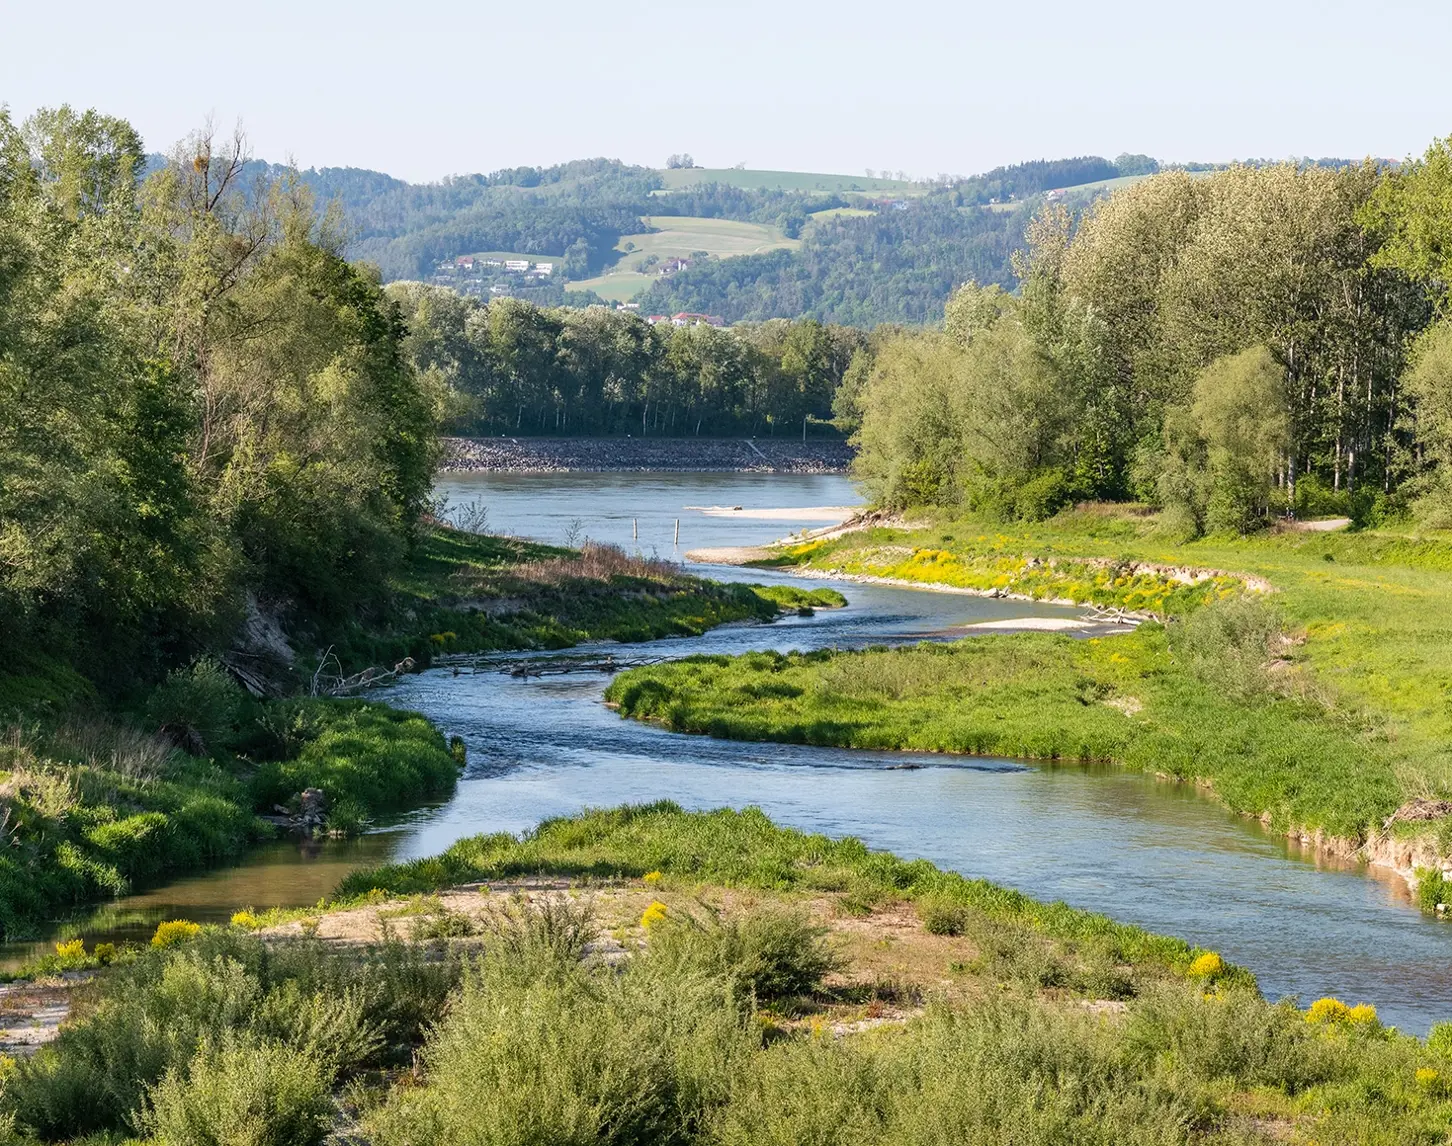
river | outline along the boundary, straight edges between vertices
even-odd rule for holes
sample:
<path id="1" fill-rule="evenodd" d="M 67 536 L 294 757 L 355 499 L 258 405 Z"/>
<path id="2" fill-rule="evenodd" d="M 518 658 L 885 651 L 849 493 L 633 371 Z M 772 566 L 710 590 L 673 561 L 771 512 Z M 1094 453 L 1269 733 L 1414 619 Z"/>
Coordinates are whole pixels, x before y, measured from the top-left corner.
<path id="1" fill-rule="evenodd" d="M 1213 949 L 1253 970 L 1268 998 L 1333 996 L 1376 1004 L 1383 1020 L 1418 1033 L 1452 1014 L 1452 928 L 1421 916 L 1398 879 L 1374 869 L 1312 855 L 1185 786 L 1115 769 L 736 743 L 671 733 L 617 717 L 600 703 L 607 676 L 595 673 L 518 680 L 487 664 L 460 672 L 440 668 L 406 678 L 382 695 L 392 703 L 420 710 L 469 744 L 469 766 L 455 796 L 355 841 L 305 846 L 282 842 L 257 851 L 248 863 L 119 901 L 63 929 L 90 938 L 138 938 L 163 918 L 224 919 L 239 906 L 306 905 L 327 894 L 345 871 L 360 864 L 435 854 L 466 834 L 528 828 L 543 818 L 593 807 L 669 797 L 689 808 L 756 805 L 787 826 L 862 838 L 867 844 L 1112 916 Z M 821 524 L 815 520 L 709 516 L 685 506 L 841 506 L 859 500 L 847 481 L 829 476 L 671 474 L 506 475 L 452 475 L 439 486 L 456 508 L 478 499 L 488 508 L 490 529 L 553 541 L 585 536 L 668 557 L 696 547 L 749 544 Z M 849 608 L 764 625 L 725 626 L 701 637 L 609 648 L 619 656 L 856 646 L 940 637 L 948 626 L 974 620 L 1078 614 L 1063 607 L 876 586 L 843 585 Z M 702 566 L 708 575 L 791 581 L 786 575 Z"/>

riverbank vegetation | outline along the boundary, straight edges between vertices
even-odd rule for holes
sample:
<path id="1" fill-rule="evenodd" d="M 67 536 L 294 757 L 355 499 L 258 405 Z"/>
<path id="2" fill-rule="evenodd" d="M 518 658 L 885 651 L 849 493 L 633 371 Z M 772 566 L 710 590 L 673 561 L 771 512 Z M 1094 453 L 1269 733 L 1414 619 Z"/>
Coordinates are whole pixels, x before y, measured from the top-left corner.
<path id="1" fill-rule="evenodd" d="M 378 815 L 451 794 L 463 762 L 462 745 L 450 746 L 424 717 L 375 703 L 307 698 L 260 703 L 247 696 L 214 661 L 176 672 L 153 696 L 164 703 L 151 722 L 166 716 L 159 733 L 138 721 L 72 708 L 60 717 L 11 726 L 0 750 L 0 940 L 22 938 L 59 911 L 95 898 L 119 896 L 169 877 L 239 860 L 247 848 L 278 830 L 259 815 L 301 815 L 298 794 L 315 788 L 319 821 L 307 827 L 343 833 L 357 831 Z"/>
<path id="2" fill-rule="evenodd" d="M 1159 507 L 1182 535 L 1251 530 L 1278 516 L 1350 516 L 1363 525 L 1389 520 L 1411 509 L 1425 525 L 1437 524 L 1446 434 L 1445 267 L 1448 141 L 1435 141 L 1424 156 L 1394 169 L 1284 165 L 1233 168 L 1196 179 L 1181 171 L 1154 175 L 1100 200 L 1080 219 L 1058 204 L 1047 205 L 1029 229 L 1017 295 L 969 284 L 950 301 L 942 332 L 905 332 L 883 344 L 858 387 L 838 403 L 861 445 L 857 473 L 885 506 L 936 505 L 1006 519 L 1040 519 L 1082 499 L 1138 500 Z"/>
<path id="3" fill-rule="evenodd" d="M 1205 784 L 1232 807 L 1289 828 L 1323 831 L 1358 844 L 1385 833 L 1384 821 L 1403 803 L 1452 793 L 1448 713 L 1426 699 L 1441 694 L 1452 673 L 1444 631 L 1428 621 L 1452 605 L 1452 546 L 1442 539 L 1381 530 L 1318 532 L 1294 530 L 1184 541 L 1155 514 L 1100 505 L 1014 526 L 928 513 L 907 528 L 867 530 L 783 550 L 782 561 L 803 568 L 1137 609 L 1160 618 L 1130 633 L 1093 641 L 1037 634 L 984 634 L 947 648 L 779 659 L 706 660 L 623 674 L 611 688 L 625 711 L 715 734 L 1068 759 L 1111 759 Z M 1395 832 L 1441 838 L 1436 822 L 1399 823 Z"/>
<path id="4" fill-rule="evenodd" d="M 0 1073 L 0 1121 L 9 1142 L 57 1142 L 102 1133 L 160 1141 L 232 1141 L 309 1146 L 341 1134 L 377 1143 L 515 1141 L 861 1144 L 943 1142 L 1238 1144 L 1304 1141 L 1368 1145 L 1441 1142 L 1452 1103 L 1450 1042 L 1439 1027 L 1426 1042 L 1383 1027 L 1372 1008 L 1324 998 L 1305 1008 L 1265 1002 L 1247 975 L 1212 953 L 861 847 L 776 828 L 758 812 L 689 813 L 661 804 L 551 821 L 521 839 L 501 835 L 461 843 L 446 858 L 370 873 L 364 881 L 431 891 L 392 897 L 372 886 L 353 902 L 315 913 L 307 930 L 243 917 L 232 928 L 167 929 L 164 945 L 121 953 L 75 996 L 72 1016 L 54 1043 Z M 447 879 L 486 874 L 496 886 L 450 888 Z"/>
<path id="5" fill-rule="evenodd" d="M 837 402 L 860 450 L 855 469 L 879 507 L 908 514 L 909 525 L 783 548 L 771 564 L 1127 609 L 1157 621 L 1100 645 L 1025 634 L 985 636 L 959 648 L 687 663 L 623 675 L 612 693 L 626 711 L 697 731 L 826 743 L 1116 760 L 1209 785 L 1231 806 L 1285 827 L 1361 844 L 1392 831 L 1443 853 L 1452 845 L 1443 799 L 1452 795 L 1449 715 L 1437 699 L 1452 681 L 1446 634 L 1435 621 L 1452 603 L 1452 546 L 1440 531 L 1448 520 L 1449 336 L 1446 196 L 1452 143 L 1436 140 L 1423 157 L 1394 170 L 1288 165 L 1234 168 L 1201 178 L 1162 173 L 1114 193 L 1079 220 L 1051 203 L 1031 227 L 1018 296 L 969 284 L 949 302 L 943 331 L 901 332 L 884 340 Z M 1294 518 L 1327 518 L 1326 531 L 1293 527 Z"/>

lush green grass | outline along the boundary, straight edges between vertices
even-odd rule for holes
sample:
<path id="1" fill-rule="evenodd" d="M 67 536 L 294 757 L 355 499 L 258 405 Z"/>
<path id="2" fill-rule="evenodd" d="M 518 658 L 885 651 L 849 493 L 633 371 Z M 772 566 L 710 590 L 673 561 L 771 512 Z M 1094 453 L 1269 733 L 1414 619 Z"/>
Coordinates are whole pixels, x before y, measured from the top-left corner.
<path id="1" fill-rule="evenodd" d="M 668 169 L 661 172 L 666 184 L 666 192 L 702 184 L 715 183 L 746 189 L 778 189 L 791 191 L 890 192 L 898 195 L 923 193 L 924 185 L 908 181 L 860 176 L 765 170 L 692 168 L 688 169 Z"/>
<path id="2" fill-rule="evenodd" d="M 623 267 L 653 253 L 663 260 L 670 257 L 687 257 L 700 250 L 716 257 L 751 254 L 782 248 L 793 249 L 800 245 L 799 241 L 786 239 L 778 229 L 769 225 L 719 218 L 672 216 L 650 216 L 643 220 L 655 230 L 647 233 L 622 236 L 616 247 L 621 254 L 619 264 Z"/>
<path id="3" fill-rule="evenodd" d="M 570 280 L 568 289 L 582 292 L 591 291 L 609 302 L 628 302 L 657 281 L 659 276 L 633 271 L 619 267 L 598 276 L 583 280 Z"/>
<path id="4" fill-rule="evenodd" d="M 718 258 L 798 247 L 801 241 L 786 238 L 778 228 L 763 224 L 716 218 L 673 216 L 653 216 L 643 219 L 654 231 L 622 236 L 615 249 L 617 253 L 614 262 L 599 276 L 571 282 L 571 287 L 578 290 L 591 290 L 612 301 L 627 301 L 660 279 L 658 274 L 637 272 L 633 269 L 640 260 L 654 254 L 662 262 L 671 258 L 685 258 L 701 251 Z"/>
<path id="5" fill-rule="evenodd" d="M 1015 740 L 1032 755 L 1101 756 L 1210 783 L 1230 806 L 1294 827 L 1321 828 L 1357 840 L 1380 828 L 1382 819 L 1406 799 L 1452 794 L 1452 707 L 1442 701 L 1452 686 L 1452 544 L 1445 535 L 1419 536 L 1392 531 L 1272 532 L 1250 537 L 1212 537 L 1185 544 L 1162 532 L 1156 518 L 1129 508 L 1087 508 L 1038 524 L 1005 526 L 943 516 L 900 530 L 876 529 L 790 549 L 772 564 L 941 584 L 1134 609 L 1169 618 L 1173 627 L 1208 604 L 1217 608 L 1249 586 L 1279 613 L 1285 636 L 1262 656 L 1274 671 L 1249 703 L 1232 703 L 1197 681 L 1190 665 L 1172 655 L 1152 627 L 1112 644 L 1123 663 L 1106 661 L 1109 648 L 1022 634 L 974 638 L 992 649 L 954 652 L 959 657 L 1006 656 L 1009 649 L 1045 657 L 1045 681 L 1007 682 L 953 695 L 949 681 L 939 699 L 952 705 L 910 736 L 903 715 L 918 701 L 889 699 L 854 722 L 841 718 L 843 740 L 1014 753 Z M 716 714 L 726 683 L 726 670 L 685 667 L 651 678 L 657 693 L 629 707 L 682 726 L 728 734 L 835 740 L 826 720 L 837 702 L 818 691 L 797 699 L 739 699 L 737 712 Z M 1104 705 L 1069 707 L 1087 686 L 1117 704 L 1132 696 L 1144 711 L 1123 719 L 1117 734 L 1104 729 Z M 1046 715 L 1042 729 L 983 735 L 976 722 L 994 712 L 1029 723 L 1033 706 Z M 1214 578 L 1186 585 L 1184 570 L 1213 571 Z M 621 691 L 646 678 L 626 676 L 615 685 Z M 818 687 L 816 674 L 792 687 Z"/>
<path id="6" fill-rule="evenodd" d="M 1358 838 L 1398 805 L 1398 787 L 1385 758 L 1348 728 L 1327 719 L 1316 703 L 1267 693 L 1247 695 L 1180 671 L 1160 625 L 1147 625 L 1130 635 L 1088 641 L 1057 634 L 984 635 L 952 644 L 856 652 L 698 657 L 629 671 L 614 679 L 606 695 L 625 715 L 659 722 L 674 730 L 738 739 L 1077 761 L 1108 761 L 1210 784 L 1222 800 L 1240 813 L 1268 814 L 1276 828 L 1317 827 L 1339 836 Z"/>
<path id="7" fill-rule="evenodd" d="M 358 701 L 307 701 L 286 706 L 294 715 L 294 725 L 307 731 L 296 753 L 282 760 L 261 763 L 250 778 L 249 788 L 255 807 L 266 811 L 308 788 L 320 789 L 327 796 L 335 818 L 341 810 L 355 820 L 452 794 L 462 762 L 462 747 L 454 754 L 437 729 L 423 716 L 381 704 Z"/>
<path id="8" fill-rule="evenodd" d="M 235 859 L 264 831 L 253 815 L 245 784 L 230 769 L 212 761 L 186 756 L 150 738 L 119 727 L 64 725 L 48 733 L 16 731 L 0 750 L 0 792 L 4 798 L 4 847 L 0 849 L 0 938 L 20 938 L 37 922 L 67 905 L 103 896 L 124 894 L 137 885 Z"/>
<path id="9" fill-rule="evenodd" d="M 67 720 L 46 729 L 16 730 L 0 750 L 0 793 L 5 807 L 0 855 L 0 938 L 19 938 L 66 906 L 102 897 L 122 895 L 172 876 L 238 860 L 250 845 L 274 832 L 257 818 L 310 786 L 323 790 L 331 802 L 330 823 L 336 830 L 353 830 L 378 813 L 451 793 L 461 761 L 424 717 L 361 701 L 299 700 L 241 707 L 229 738 L 213 746 L 211 759 L 188 755 L 158 737 L 121 722 Z"/>
<path id="10" fill-rule="evenodd" d="M 1400 796 L 1452 794 L 1452 707 L 1443 700 L 1452 688 L 1452 545 L 1445 535 L 1416 536 L 1391 531 L 1270 533 L 1246 538 L 1214 537 L 1183 544 L 1159 532 L 1155 518 L 1125 513 L 1072 512 L 1038 525 L 995 526 L 947 519 L 913 530 L 862 533 L 797 553 L 802 564 L 932 582 L 981 585 L 987 571 L 1002 564 L 1018 569 L 1029 556 L 1041 562 L 1134 561 L 1228 571 L 1263 579 L 1273 591 L 1292 641 L 1282 652 L 1304 692 L 1314 694 L 1331 722 L 1353 727 L 1369 758 L 1382 759 L 1395 772 Z M 1103 603 L 1155 606 L 1155 597 L 1134 597 L 1119 584 L 1102 593 L 1094 586 L 1057 583 L 1045 587 L 1045 594 Z M 1170 610 L 1195 601 L 1195 594 L 1176 592 L 1161 606 Z M 918 556 L 919 551 L 949 554 L 945 561 Z"/>

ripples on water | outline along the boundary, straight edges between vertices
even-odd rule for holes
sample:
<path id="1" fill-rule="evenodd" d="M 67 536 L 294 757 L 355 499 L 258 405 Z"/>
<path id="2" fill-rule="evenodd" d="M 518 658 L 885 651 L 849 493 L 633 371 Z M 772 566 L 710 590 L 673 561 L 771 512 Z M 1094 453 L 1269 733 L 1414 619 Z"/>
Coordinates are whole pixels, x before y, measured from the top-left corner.
<path id="1" fill-rule="evenodd" d="M 224 918 L 239 905 L 312 903 L 357 864 L 435 854 L 460 837 L 486 831 L 527 829 L 543 818 L 594 807 L 670 798 L 689 808 L 758 805 L 781 824 L 835 835 L 857 835 L 873 846 L 1097 911 L 1214 949 L 1254 970 L 1268 997 L 1326 995 L 1376 1003 L 1384 1020 L 1418 1032 L 1452 1012 L 1452 930 L 1420 916 L 1399 881 L 1350 865 L 1297 854 L 1289 843 L 1226 811 L 1191 788 L 1111 768 L 1031 767 L 1008 761 L 737 743 L 676 734 L 616 717 L 600 703 L 607 677 L 597 674 L 518 679 L 496 672 L 438 669 L 406 679 L 386 694 L 390 702 L 422 711 L 469 744 L 470 765 L 454 799 L 369 837 L 300 856 L 295 844 L 275 844 L 242 867 L 188 880 L 113 907 L 85 933 L 142 934 L 163 917 Z M 685 504 L 820 505 L 853 501 L 843 479 L 702 475 L 584 475 L 498 479 L 476 475 L 450 483 L 456 502 L 480 490 L 491 508 L 491 527 L 558 541 L 574 517 L 586 518 L 591 536 L 630 545 L 631 523 L 665 557 L 674 520 L 681 516 L 683 547 L 753 543 L 795 524 L 694 517 L 679 509 Z M 934 637 L 954 623 L 1023 615 L 1074 615 L 1064 608 L 889 588 L 845 585 L 850 608 L 768 626 L 730 626 L 697 638 L 609 648 L 621 656 L 849 647 Z"/>

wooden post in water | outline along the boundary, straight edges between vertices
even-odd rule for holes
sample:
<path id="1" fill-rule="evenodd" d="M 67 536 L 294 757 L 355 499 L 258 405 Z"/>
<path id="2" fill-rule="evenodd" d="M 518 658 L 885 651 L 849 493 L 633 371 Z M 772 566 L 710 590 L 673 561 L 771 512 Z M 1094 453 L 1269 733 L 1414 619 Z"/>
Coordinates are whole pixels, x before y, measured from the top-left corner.
<path id="1" fill-rule="evenodd" d="M 634 540 L 638 540 L 638 519 L 632 518 L 632 535 Z"/>
<path id="2" fill-rule="evenodd" d="M 674 538 L 674 546 L 678 547 L 679 541 L 679 519 L 675 519 Z"/>

